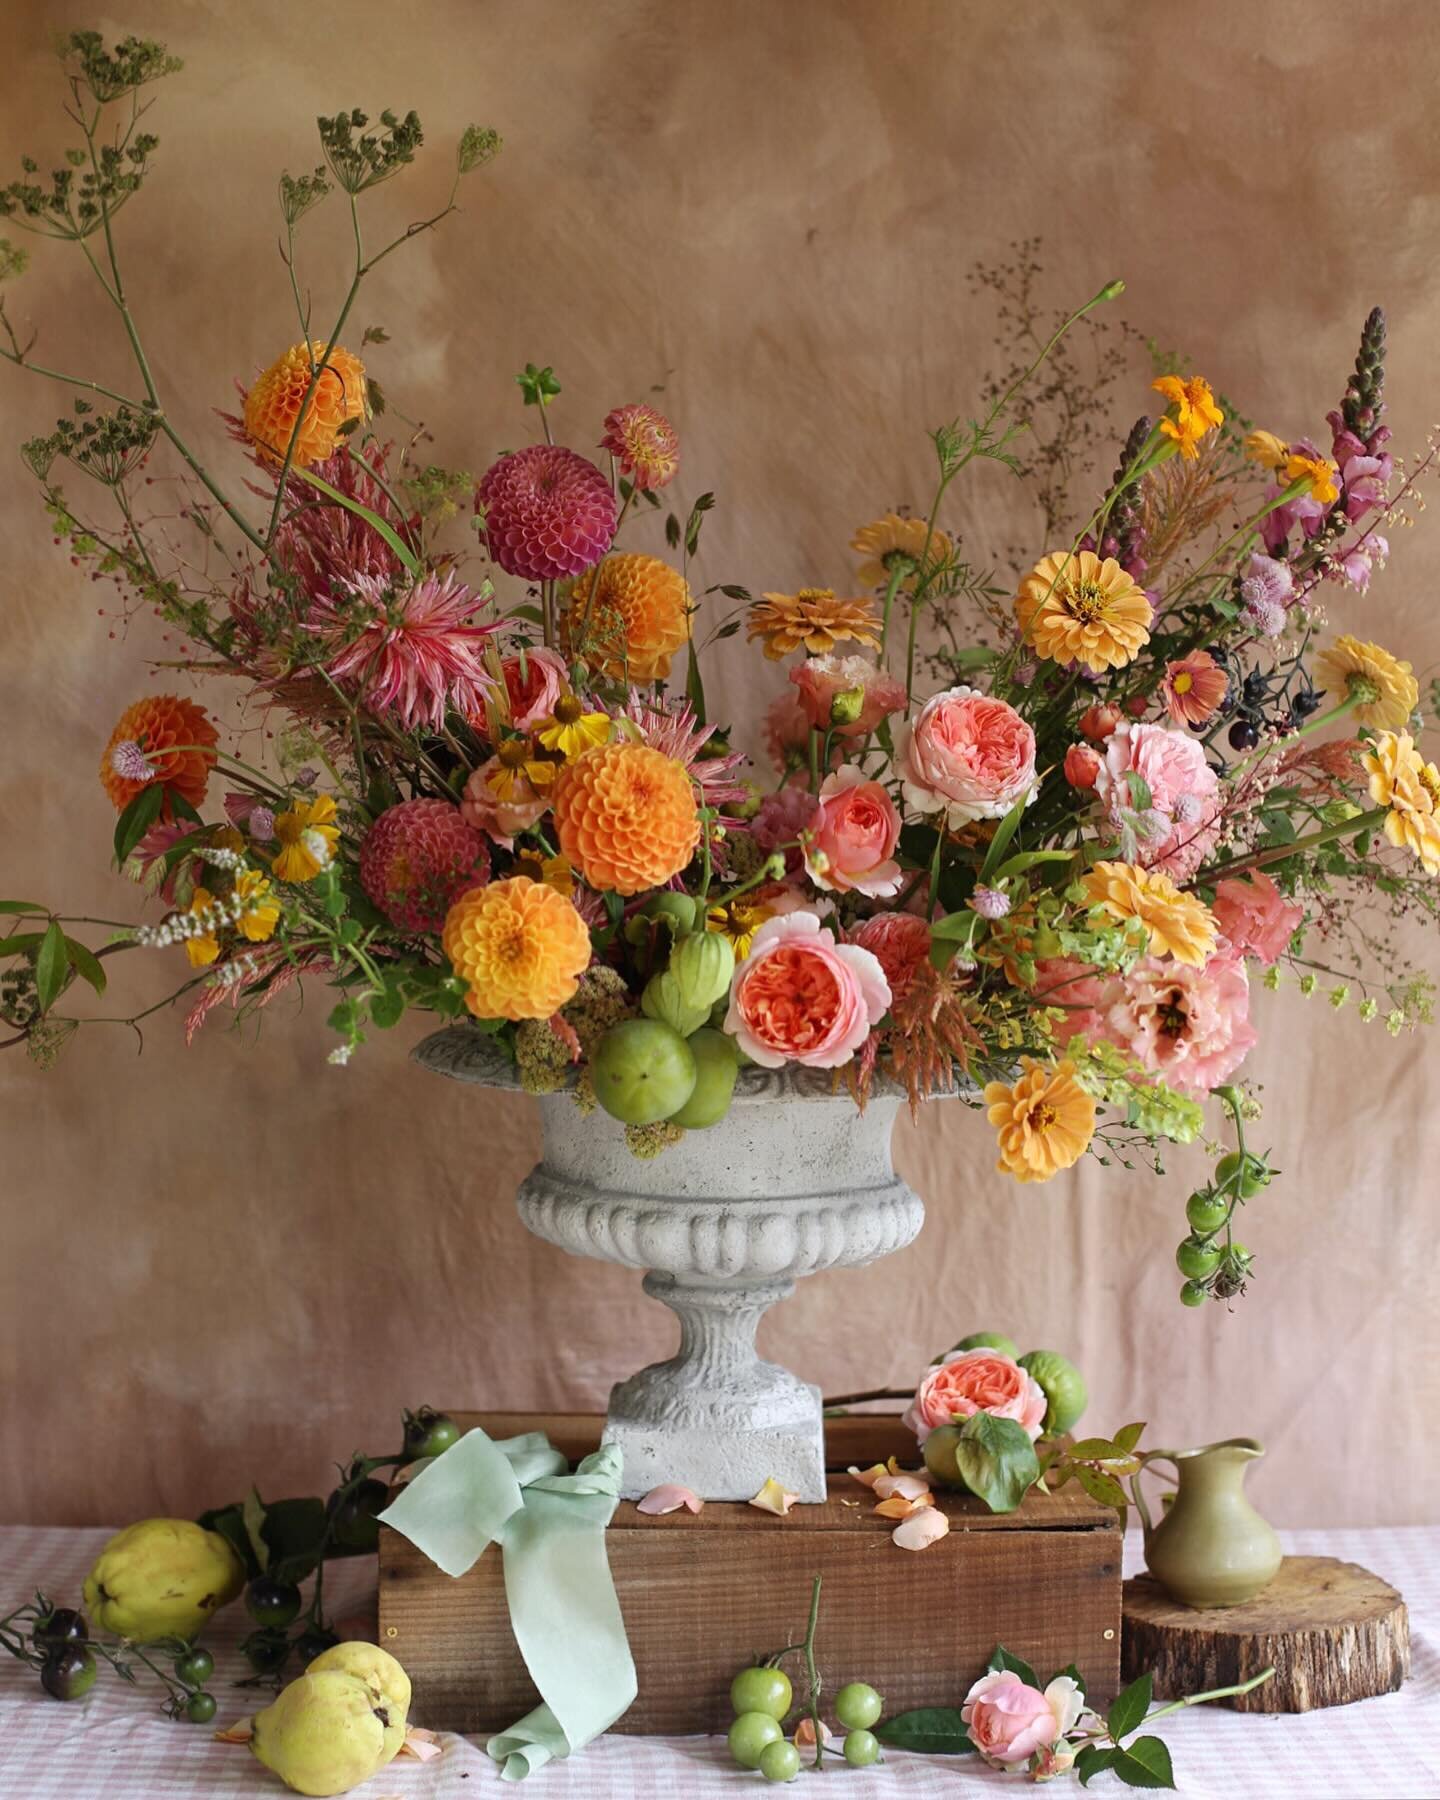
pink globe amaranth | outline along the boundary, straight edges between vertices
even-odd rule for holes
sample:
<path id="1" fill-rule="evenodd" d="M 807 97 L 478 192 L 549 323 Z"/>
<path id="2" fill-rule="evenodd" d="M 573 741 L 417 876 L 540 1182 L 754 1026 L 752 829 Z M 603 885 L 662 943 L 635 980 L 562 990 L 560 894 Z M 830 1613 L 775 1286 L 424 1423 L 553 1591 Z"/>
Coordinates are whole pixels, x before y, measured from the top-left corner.
<path id="1" fill-rule="evenodd" d="M 830 654 L 811 657 L 791 670 L 788 678 L 797 690 L 801 707 L 809 724 L 821 732 L 830 731 L 841 737 L 869 736 L 885 717 L 903 710 L 908 700 L 904 683 L 862 656 Z M 840 695 L 859 696 L 849 709 L 855 716 L 837 721 L 834 716 L 835 699 Z"/>
<path id="2" fill-rule="evenodd" d="M 1124 721 L 1109 736 L 1094 788 L 1118 824 L 1122 812 L 1160 814 L 1170 825 L 1168 836 L 1139 841 L 1136 858 L 1143 866 L 1160 870 L 1181 886 L 1192 878 L 1215 846 L 1219 834 L 1221 805 L 1218 776 L 1208 765 L 1202 744 L 1185 732 L 1154 724 Z M 1138 776 L 1149 791 L 1149 805 L 1137 803 L 1130 775 Z"/>
<path id="3" fill-rule="evenodd" d="M 485 538 L 491 559 L 508 573 L 531 581 L 546 581 L 578 574 L 598 561 L 611 544 L 616 522 L 615 502 L 608 480 L 594 464 L 567 448 L 545 444 L 530 446 L 502 457 L 483 476 L 477 493 L 485 512 Z"/>
<path id="4" fill-rule="evenodd" d="M 818 805 L 808 828 L 804 851 L 806 871 L 820 889 L 843 892 L 852 890 L 875 898 L 895 895 L 903 879 L 899 863 L 892 858 L 902 828 L 899 814 L 883 783 L 867 779 L 859 768 L 849 764 L 826 778 L 820 789 Z"/>
<path id="5" fill-rule="evenodd" d="M 736 970 L 724 1029 L 757 1064 L 773 1068 L 792 1061 L 811 1067 L 832 1068 L 849 1061 L 890 1006 L 891 993 L 880 963 L 871 953 L 854 944 L 839 944 L 813 911 L 798 911 L 768 920 L 755 934 L 749 954 Z"/>
<path id="6" fill-rule="evenodd" d="M 1212 907 L 1221 933 L 1239 954 L 1253 957 L 1265 965 L 1272 965 L 1287 947 L 1293 933 L 1305 919 L 1304 908 L 1286 901 L 1272 879 L 1257 869 L 1244 880 L 1230 878 L 1218 882 Z"/>
<path id="7" fill-rule="evenodd" d="M 895 764 L 907 804 L 922 813 L 943 811 L 952 829 L 977 819 L 1002 817 L 1023 797 L 1029 804 L 1037 797 L 1034 732 L 1011 705 L 963 685 L 934 695 L 897 735 Z"/>
<path id="8" fill-rule="evenodd" d="M 863 921 L 850 932 L 850 941 L 871 952 L 879 962 L 891 989 L 892 1005 L 900 1005 L 909 995 L 921 966 L 928 961 L 932 940 L 930 927 L 923 918 L 909 912 L 892 912 L 875 915 Z"/>
<path id="9" fill-rule="evenodd" d="M 953 1352 L 923 1375 L 904 1420 L 922 1446 L 932 1431 L 958 1417 L 967 1418 L 981 1412 L 1016 1421 L 1033 1441 L 1039 1437 L 1048 1403 L 1038 1383 L 1014 1359 L 994 1349 L 980 1348 Z"/>
<path id="10" fill-rule="evenodd" d="M 489 881 L 490 854 L 484 834 L 465 822 L 458 808 L 440 799 L 414 799 L 389 808 L 379 816 L 361 844 L 359 859 L 360 880 L 370 900 L 401 930 L 415 933 L 440 932 L 450 905 L 464 893 Z"/>

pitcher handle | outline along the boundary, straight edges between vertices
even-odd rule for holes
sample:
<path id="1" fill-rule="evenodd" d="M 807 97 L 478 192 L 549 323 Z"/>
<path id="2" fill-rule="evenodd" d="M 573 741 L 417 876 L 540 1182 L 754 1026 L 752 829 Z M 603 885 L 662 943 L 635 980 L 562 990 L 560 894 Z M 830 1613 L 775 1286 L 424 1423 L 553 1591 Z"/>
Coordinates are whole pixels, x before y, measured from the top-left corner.
<path id="1" fill-rule="evenodd" d="M 1153 1524 L 1139 1478 L 1156 1462 L 1167 1462 L 1174 1469 L 1177 1485 L 1181 1475 L 1173 1453 L 1161 1450 L 1140 1453 L 1140 1467 L 1130 1481 L 1131 1492 L 1142 1526 L 1142 1530 L 1147 1541 L 1152 1534 Z"/>

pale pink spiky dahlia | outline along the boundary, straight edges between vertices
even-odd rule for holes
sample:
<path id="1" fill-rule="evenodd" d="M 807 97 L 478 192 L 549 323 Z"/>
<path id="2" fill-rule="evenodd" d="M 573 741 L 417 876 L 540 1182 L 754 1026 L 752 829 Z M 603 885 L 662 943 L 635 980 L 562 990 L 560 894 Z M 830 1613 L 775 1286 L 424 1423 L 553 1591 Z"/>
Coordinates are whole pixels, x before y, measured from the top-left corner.
<path id="1" fill-rule="evenodd" d="M 462 894 L 488 881 L 490 870 L 489 848 L 483 833 L 465 821 L 458 808 L 440 799 L 422 798 L 403 802 L 382 812 L 361 844 L 359 862 L 361 881 L 370 900 L 401 930 L 412 932 L 440 932 L 451 904 Z"/>
<path id="2" fill-rule="evenodd" d="M 477 494 L 485 513 L 485 536 L 491 559 L 508 573 L 531 581 L 552 580 L 574 575 L 595 563 L 610 545 L 616 521 L 614 497 L 604 474 L 592 463 L 569 449 L 542 443 L 503 456 L 483 475 Z"/>
<path id="3" fill-rule="evenodd" d="M 638 491 L 656 490 L 668 484 L 679 470 L 679 438 L 669 420 L 655 409 L 643 403 L 631 403 L 612 410 L 605 418 L 601 446 L 616 458 L 622 472 Z"/>

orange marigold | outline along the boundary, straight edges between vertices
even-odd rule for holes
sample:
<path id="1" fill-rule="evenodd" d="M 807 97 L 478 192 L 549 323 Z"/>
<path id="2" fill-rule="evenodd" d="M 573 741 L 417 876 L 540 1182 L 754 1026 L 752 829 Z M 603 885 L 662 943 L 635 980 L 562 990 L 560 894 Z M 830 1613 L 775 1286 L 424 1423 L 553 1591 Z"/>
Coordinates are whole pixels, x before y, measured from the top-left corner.
<path id="1" fill-rule="evenodd" d="M 649 746 L 626 741 L 595 747 L 565 767 L 555 787 L 553 807 L 561 851 L 591 887 L 630 896 L 662 884 L 685 868 L 693 854 L 701 831 L 692 779 L 682 765 Z"/>
<path id="2" fill-rule="evenodd" d="M 689 640 L 692 603 L 689 586 L 679 572 L 654 556 L 639 553 L 612 554 L 577 580 L 564 621 L 566 639 L 610 680 L 640 684 L 668 678 L 672 656 Z"/>
<path id="3" fill-rule="evenodd" d="M 349 422 L 365 418 L 368 409 L 364 364 L 342 347 L 336 344 L 300 416 L 314 366 L 324 357 L 327 342 L 315 339 L 309 347 L 303 343 L 291 347 L 256 380 L 244 398 L 244 423 L 247 432 L 263 454 L 282 463 L 299 420 L 293 459 L 295 467 L 308 467 L 332 455 L 342 442 Z"/>
<path id="4" fill-rule="evenodd" d="M 474 1016 L 489 1019 L 550 1018 L 578 992 L 578 977 L 591 961 L 590 929 L 568 899 L 549 886 L 518 876 L 468 891 L 450 907 L 442 930 L 442 946 L 457 975 L 467 983 L 466 1006 Z"/>
<path id="5" fill-rule="evenodd" d="M 218 731 L 201 706 L 174 695 L 158 695 L 135 702 L 121 716 L 106 747 L 100 767 L 100 779 L 117 811 L 121 811 L 145 788 L 157 781 L 197 810 L 205 798 L 209 772 L 216 760 L 213 747 L 218 743 Z M 165 818 L 172 814 L 168 791 L 163 810 Z"/>

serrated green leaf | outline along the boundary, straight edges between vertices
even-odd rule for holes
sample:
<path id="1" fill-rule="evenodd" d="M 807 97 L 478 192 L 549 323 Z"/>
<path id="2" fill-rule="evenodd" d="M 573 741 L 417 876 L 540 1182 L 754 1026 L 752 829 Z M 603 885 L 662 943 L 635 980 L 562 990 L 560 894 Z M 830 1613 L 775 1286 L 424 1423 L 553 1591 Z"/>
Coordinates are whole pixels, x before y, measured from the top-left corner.
<path id="1" fill-rule="evenodd" d="M 1015 1673 L 1022 1682 L 1038 1691 L 1040 1684 L 1035 1670 L 1027 1661 L 1012 1654 L 1002 1645 L 997 1645 L 990 1658 L 987 1666 L 988 1672 L 999 1672 L 1006 1671 Z"/>
<path id="2" fill-rule="evenodd" d="M 1176 1786 L 1169 1749 L 1160 1738 L 1150 1736 L 1135 1739 L 1116 1756 L 1111 1766 L 1118 1777 L 1128 1785 L 1136 1788 L 1172 1789 Z"/>
<path id="3" fill-rule="evenodd" d="M 955 1448 L 957 1466 L 968 1487 L 987 1504 L 992 1512 L 1010 1512 L 1018 1508 L 1039 1473 L 1038 1460 L 1029 1436 L 1016 1421 L 978 1412 L 967 1420 Z"/>
<path id="4" fill-rule="evenodd" d="M 973 1752 L 974 1748 L 959 1709 L 936 1707 L 917 1709 L 901 1714 L 874 1727 L 874 1734 L 881 1742 L 893 1747 L 934 1754 L 960 1754 Z"/>
<path id="5" fill-rule="evenodd" d="M 1149 1709 L 1153 1692 L 1153 1677 L 1147 1672 L 1139 1676 L 1116 1697 L 1106 1716 L 1107 1727 L 1113 1739 L 1119 1740 L 1129 1735 L 1142 1723 Z"/>
<path id="6" fill-rule="evenodd" d="M 35 974 L 37 995 L 42 1012 L 48 1011 L 62 990 L 69 967 L 65 936 L 59 924 L 52 920 L 42 936 L 36 958 Z"/>
<path id="7" fill-rule="evenodd" d="M 116 861 L 122 865 L 159 815 L 164 801 L 164 788 L 157 782 L 153 782 L 140 791 L 122 811 L 116 823 L 113 842 Z"/>
<path id="8" fill-rule="evenodd" d="M 75 970 L 93 989 L 97 994 L 104 994 L 107 982 L 106 974 L 100 961 L 87 946 L 66 936 L 65 947 L 68 961 Z"/>
<path id="9" fill-rule="evenodd" d="M 389 1029 L 399 1022 L 405 1010 L 404 994 L 395 989 L 388 989 L 384 993 L 373 996 L 370 1005 L 370 1019 L 375 1026 L 382 1029 Z"/>
<path id="10" fill-rule="evenodd" d="M 1077 1755 L 1074 1766 L 1082 1787 L 1088 1786 L 1090 1780 L 1109 1769 L 1121 1752 L 1112 1747 L 1104 1748 L 1091 1744 L 1082 1748 Z"/>

